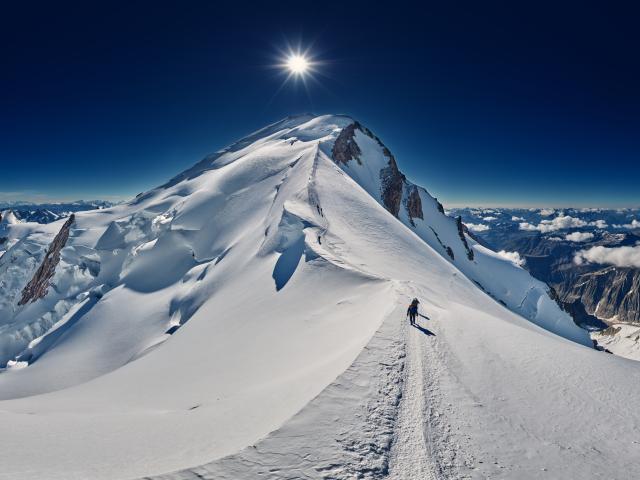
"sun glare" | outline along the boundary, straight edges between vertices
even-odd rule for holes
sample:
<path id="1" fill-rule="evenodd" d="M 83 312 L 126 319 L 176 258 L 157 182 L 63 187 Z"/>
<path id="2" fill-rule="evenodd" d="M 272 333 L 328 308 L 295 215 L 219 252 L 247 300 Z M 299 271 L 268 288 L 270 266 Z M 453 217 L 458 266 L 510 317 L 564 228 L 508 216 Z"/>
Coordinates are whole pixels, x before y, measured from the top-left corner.
<path id="1" fill-rule="evenodd" d="M 298 75 L 302 75 L 308 70 L 309 66 L 309 62 L 304 56 L 300 55 L 291 55 L 287 60 L 286 64 L 291 73 Z"/>

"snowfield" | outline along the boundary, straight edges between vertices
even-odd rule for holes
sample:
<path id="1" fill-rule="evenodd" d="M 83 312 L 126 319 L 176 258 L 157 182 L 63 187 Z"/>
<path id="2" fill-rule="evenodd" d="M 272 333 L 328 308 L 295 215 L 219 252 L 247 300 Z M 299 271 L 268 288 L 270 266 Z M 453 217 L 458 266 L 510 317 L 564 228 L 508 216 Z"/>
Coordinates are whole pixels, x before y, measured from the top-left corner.
<path id="1" fill-rule="evenodd" d="M 0 479 L 130 479 L 146 477 L 170 479 L 390 478 L 399 479 L 483 478 L 637 478 L 640 474 L 640 414 L 632 407 L 640 396 L 640 363 L 594 350 L 590 338 L 549 296 L 548 288 L 508 259 L 484 247 L 425 190 L 409 182 L 398 169 L 394 157 L 374 134 L 347 116 L 308 116 L 290 117 L 254 133 L 128 203 L 103 210 L 76 213 L 64 238 L 64 220 L 46 225 L 10 222 L 0 224 L 0 236 L 10 239 L 0 263 L 0 436 L 6 440 L 0 452 Z M 421 300 L 420 329 L 408 326 L 405 307 L 414 296 Z"/>

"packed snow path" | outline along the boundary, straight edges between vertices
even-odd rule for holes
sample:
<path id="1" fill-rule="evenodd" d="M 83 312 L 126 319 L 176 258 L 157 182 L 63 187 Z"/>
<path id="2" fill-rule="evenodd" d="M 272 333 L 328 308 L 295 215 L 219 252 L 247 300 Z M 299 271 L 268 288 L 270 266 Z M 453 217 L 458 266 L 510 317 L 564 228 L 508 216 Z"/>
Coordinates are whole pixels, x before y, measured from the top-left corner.
<path id="1" fill-rule="evenodd" d="M 437 472 L 435 447 L 430 429 L 429 410 L 433 407 L 429 404 L 429 396 L 427 376 L 433 374 L 424 365 L 428 359 L 424 354 L 424 345 L 430 340 L 427 336 L 435 336 L 430 330 L 419 327 L 419 321 L 417 327 L 406 326 L 404 330 L 407 343 L 405 366 L 405 377 L 399 410 L 394 432 L 394 437 L 390 457 L 390 478 L 400 480 L 410 478 L 429 480 L 434 480 L 438 479 Z"/>

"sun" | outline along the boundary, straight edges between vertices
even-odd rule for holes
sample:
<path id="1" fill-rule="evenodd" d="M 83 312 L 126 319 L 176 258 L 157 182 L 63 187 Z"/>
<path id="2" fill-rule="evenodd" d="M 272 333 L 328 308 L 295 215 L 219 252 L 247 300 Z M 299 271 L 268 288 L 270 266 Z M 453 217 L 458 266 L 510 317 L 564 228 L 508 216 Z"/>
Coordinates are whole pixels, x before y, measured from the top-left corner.
<path id="1" fill-rule="evenodd" d="M 304 75 L 308 70 L 310 66 L 310 62 L 303 55 L 297 54 L 293 54 L 288 57 L 286 62 L 286 66 L 292 74 L 297 75 Z"/>

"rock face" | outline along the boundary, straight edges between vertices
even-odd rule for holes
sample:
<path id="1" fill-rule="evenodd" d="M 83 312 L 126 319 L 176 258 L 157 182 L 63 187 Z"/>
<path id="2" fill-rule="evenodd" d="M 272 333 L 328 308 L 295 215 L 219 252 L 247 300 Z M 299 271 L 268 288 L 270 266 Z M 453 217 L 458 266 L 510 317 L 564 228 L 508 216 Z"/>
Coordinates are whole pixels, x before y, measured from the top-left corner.
<path id="1" fill-rule="evenodd" d="M 52 242 L 42 263 L 32 278 L 27 284 L 22 291 L 22 296 L 17 305 L 22 305 L 44 297 L 47 293 L 50 281 L 60 260 L 60 252 L 65 245 L 68 239 L 71 226 L 75 219 L 75 215 L 72 214 L 64 224 Z"/>
<path id="2" fill-rule="evenodd" d="M 332 149 L 332 158 L 337 163 L 346 165 L 350 160 L 355 159 L 361 165 L 360 154 L 361 156 L 361 151 L 354 138 L 356 129 L 361 129 L 359 124 L 355 122 L 342 129 L 336 140 Z"/>
<path id="3" fill-rule="evenodd" d="M 575 323 L 586 330 L 597 331 L 607 328 L 607 324 L 593 315 L 587 312 L 583 303 L 578 299 L 571 299 L 564 301 L 559 297 L 557 291 L 552 287 L 550 287 L 550 296 L 562 309 L 571 315 Z"/>
<path id="4" fill-rule="evenodd" d="M 336 163 L 345 165 L 352 160 L 356 160 L 359 165 L 363 165 L 360 159 L 361 151 L 355 140 L 355 132 L 358 130 L 376 141 L 383 148 L 383 153 L 388 159 L 388 166 L 380 170 L 381 190 L 381 197 L 385 208 L 395 216 L 398 216 L 403 195 L 406 178 L 399 170 L 395 159 L 387 147 L 368 129 L 361 126 L 357 121 L 343 128 L 335 141 L 332 151 L 332 158 Z"/>
<path id="5" fill-rule="evenodd" d="M 415 223 L 412 219 L 417 218 L 424 219 L 421 200 L 418 189 L 414 184 L 410 189 L 406 204 L 406 207 L 409 218 L 411 224 L 415 227 Z"/>
<path id="6" fill-rule="evenodd" d="M 457 227 L 459 236 L 465 248 L 467 255 L 467 257 L 471 262 L 474 258 L 474 252 L 470 248 L 466 239 L 465 234 L 465 228 L 462 222 L 461 215 L 456 218 Z"/>
<path id="7" fill-rule="evenodd" d="M 384 149 L 384 154 L 389 158 L 389 162 L 388 166 L 380 171 L 380 176 L 382 184 L 382 190 L 381 194 L 384 205 L 388 211 L 397 217 L 399 213 L 405 179 L 405 177 L 398 169 L 395 159 L 386 147 Z"/>
<path id="8" fill-rule="evenodd" d="M 629 268 L 608 267 L 603 269 L 581 275 L 570 289 L 565 294 L 565 301 L 580 301 L 588 312 L 602 319 L 620 322 L 630 322 L 635 323 L 640 322 L 640 270 Z"/>

